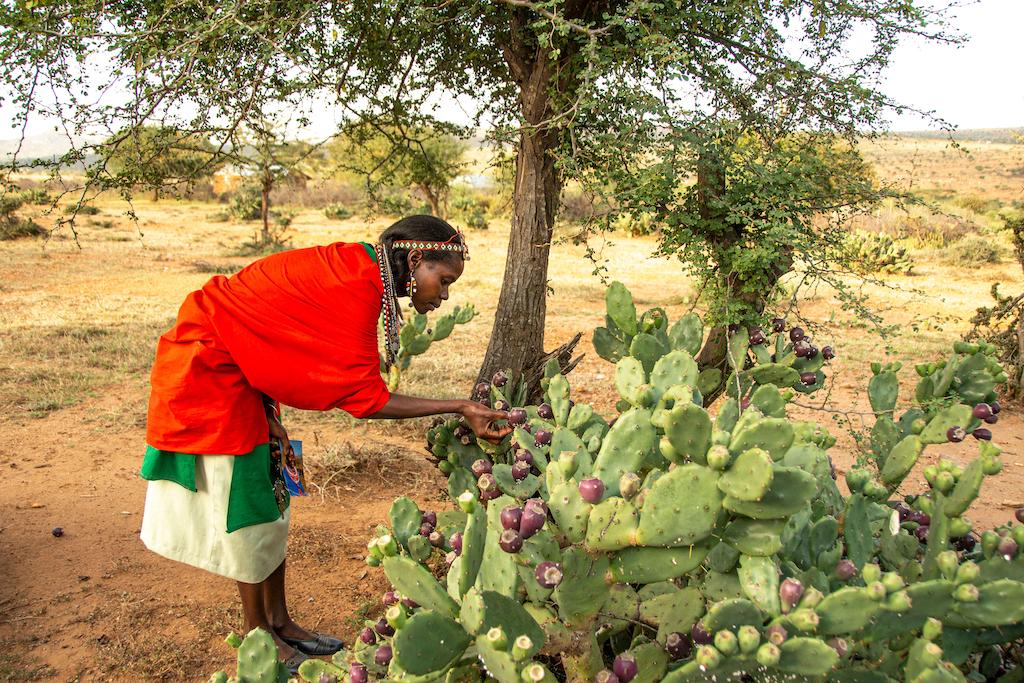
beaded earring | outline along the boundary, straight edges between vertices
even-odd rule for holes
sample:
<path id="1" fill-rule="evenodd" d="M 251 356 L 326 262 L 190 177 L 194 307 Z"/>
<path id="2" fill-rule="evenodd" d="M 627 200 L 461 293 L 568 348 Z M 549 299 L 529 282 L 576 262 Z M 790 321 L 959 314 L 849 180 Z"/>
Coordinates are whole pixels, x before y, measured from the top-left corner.
<path id="1" fill-rule="evenodd" d="M 414 274 L 410 274 L 409 281 L 407 287 L 410 299 L 408 306 L 411 308 L 413 307 L 412 297 L 416 294 L 417 290 L 417 282 Z"/>

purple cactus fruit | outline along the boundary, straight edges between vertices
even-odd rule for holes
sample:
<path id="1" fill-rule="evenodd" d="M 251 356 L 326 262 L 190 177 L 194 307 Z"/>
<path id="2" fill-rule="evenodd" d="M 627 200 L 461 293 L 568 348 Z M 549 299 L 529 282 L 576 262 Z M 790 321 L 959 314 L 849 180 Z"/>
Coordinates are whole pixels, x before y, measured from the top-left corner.
<path id="1" fill-rule="evenodd" d="M 970 433 L 974 438 L 978 440 L 983 440 L 990 441 L 992 438 L 992 433 L 990 429 L 984 428 L 976 428 Z"/>
<path id="2" fill-rule="evenodd" d="M 541 404 L 538 408 L 538 416 L 543 419 L 550 420 L 554 418 L 553 410 L 551 405 L 545 402 Z"/>
<path id="3" fill-rule="evenodd" d="M 504 411 L 502 412 L 509 411 L 511 406 L 507 401 L 503 400 L 499 400 L 494 403 L 493 408 L 498 411 Z"/>
<path id="4" fill-rule="evenodd" d="M 692 651 L 692 640 L 688 635 L 677 632 L 672 632 L 666 637 L 665 646 L 666 652 L 672 660 L 680 660 L 689 657 Z"/>
<path id="5" fill-rule="evenodd" d="M 794 343 L 799 342 L 805 338 L 805 333 L 803 329 L 799 327 L 793 327 L 789 333 L 790 340 Z"/>
<path id="6" fill-rule="evenodd" d="M 495 486 L 494 488 L 486 491 L 481 491 L 479 497 L 481 501 L 488 501 L 496 499 L 502 495 L 500 489 Z"/>
<path id="7" fill-rule="evenodd" d="M 394 590 L 389 590 L 383 594 L 382 599 L 382 604 L 386 607 L 390 606 L 399 602 L 399 595 Z"/>
<path id="8" fill-rule="evenodd" d="M 925 526 L 930 526 L 931 519 L 928 514 L 921 511 L 914 511 L 911 516 L 910 521 L 913 521 L 920 525 Z"/>
<path id="9" fill-rule="evenodd" d="M 374 662 L 381 666 L 387 666 L 391 661 L 393 653 L 390 645 L 385 644 L 378 647 L 374 655 Z"/>
<path id="10" fill-rule="evenodd" d="M 434 526 L 426 522 L 421 524 L 419 531 L 420 536 L 429 537 L 434 530 Z"/>
<path id="11" fill-rule="evenodd" d="M 993 414 L 991 406 L 986 403 L 979 403 L 973 407 L 972 413 L 974 417 L 980 420 L 984 420 Z"/>
<path id="12" fill-rule="evenodd" d="M 910 520 L 912 515 L 912 509 L 901 503 L 897 504 L 895 508 L 898 514 L 899 521 L 902 523 Z"/>
<path id="13" fill-rule="evenodd" d="M 845 639 L 834 637 L 825 642 L 841 657 L 844 657 L 847 653 L 849 649 L 848 643 Z"/>
<path id="14" fill-rule="evenodd" d="M 486 473 L 479 476 L 477 482 L 477 486 L 481 492 L 486 492 L 495 491 L 498 489 L 496 481 L 493 475 L 489 473 Z"/>
<path id="15" fill-rule="evenodd" d="M 809 357 L 811 347 L 810 344 L 803 342 L 798 342 L 793 345 L 793 351 L 795 356 L 799 358 L 805 358 Z"/>
<path id="16" fill-rule="evenodd" d="M 449 538 L 449 546 L 455 554 L 457 556 L 461 555 L 462 551 L 463 536 L 462 532 L 456 532 Z"/>
<path id="17" fill-rule="evenodd" d="M 749 343 L 752 345 L 762 345 L 766 343 L 767 339 L 761 329 L 757 327 L 749 328 Z"/>
<path id="18" fill-rule="evenodd" d="M 411 599 L 406 597 L 401 600 L 401 604 L 410 610 L 418 608 L 420 605 Z"/>
<path id="19" fill-rule="evenodd" d="M 812 344 L 808 349 L 807 358 L 813 359 L 818 355 L 819 351 L 817 347 Z"/>
<path id="20" fill-rule="evenodd" d="M 741 412 L 747 410 L 750 405 L 750 397 L 743 397 L 740 402 L 740 408 Z"/>
<path id="21" fill-rule="evenodd" d="M 782 581 L 779 592 L 783 613 L 788 613 L 792 608 L 798 604 L 804 592 L 804 586 L 799 580 L 791 578 L 787 578 Z"/>
<path id="22" fill-rule="evenodd" d="M 1018 522 L 1024 523 L 1024 506 L 1016 509 L 1015 513 L 1015 517 Z"/>
<path id="23" fill-rule="evenodd" d="M 837 564 L 835 570 L 836 576 L 843 581 L 848 581 L 856 575 L 857 571 L 856 565 L 850 559 L 841 559 Z"/>
<path id="24" fill-rule="evenodd" d="M 511 467 L 511 473 L 514 480 L 521 481 L 527 477 L 530 473 L 531 465 L 521 461 L 516 461 Z"/>
<path id="25" fill-rule="evenodd" d="M 500 521 L 504 530 L 513 530 L 518 531 L 520 526 L 523 509 L 513 504 L 502 509 L 500 516 Z"/>
<path id="26" fill-rule="evenodd" d="M 53 528 L 51 532 L 53 536 L 58 538 L 64 536 L 64 529 L 58 526 Z"/>
<path id="27" fill-rule="evenodd" d="M 622 683 L 627 683 L 633 679 L 638 673 L 638 669 L 635 657 L 630 652 L 626 652 L 617 656 L 613 662 L 612 671 Z"/>
<path id="28" fill-rule="evenodd" d="M 492 464 L 489 460 L 481 458 L 473 462 L 470 469 L 474 475 L 478 478 L 485 474 L 489 474 L 492 473 Z"/>
<path id="29" fill-rule="evenodd" d="M 349 668 L 349 676 L 351 683 L 367 683 L 368 679 L 368 673 L 366 667 L 362 664 L 357 662 L 351 664 Z"/>
<path id="30" fill-rule="evenodd" d="M 998 401 L 991 401 L 989 404 L 991 408 L 993 414 L 997 414 L 1001 411 L 1001 407 Z"/>
<path id="31" fill-rule="evenodd" d="M 444 548 L 446 540 L 442 533 L 436 531 L 432 531 L 428 537 L 430 543 L 433 547 L 440 548 Z"/>
<path id="32" fill-rule="evenodd" d="M 611 671 L 606 669 L 597 673 L 595 677 L 595 683 L 619 683 L 619 678 Z"/>
<path id="33" fill-rule="evenodd" d="M 803 385 L 808 386 L 812 386 L 817 383 L 817 377 L 815 373 L 811 372 L 805 372 L 800 374 L 800 381 Z"/>
<path id="34" fill-rule="evenodd" d="M 963 428 L 959 426 L 953 426 L 948 429 L 946 434 L 948 441 L 955 443 L 962 442 L 966 436 L 966 434 Z"/>
<path id="35" fill-rule="evenodd" d="M 474 392 L 475 397 L 486 397 L 489 395 L 491 387 L 489 382 L 480 382 L 475 385 Z"/>
<path id="36" fill-rule="evenodd" d="M 361 632 L 359 638 L 364 644 L 372 645 L 372 644 L 376 643 L 377 638 L 375 633 L 372 628 L 366 627 Z"/>
<path id="37" fill-rule="evenodd" d="M 552 436 L 551 432 L 543 429 L 538 429 L 534 435 L 535 439 L 535 445 L 539 447 L 551 444 Z"/>
<path id="38" fill-rule="evenodd" d="M 546 509 L 533 505 L 529 505 L 529 500 L 524 507 L 519 531 L 524 538 L 530 538 L 544 526 L 547 518 Z"/>
<path id="39" fill-rule="evenodd" d="M 1017 553 L 1018 549 L 1018 545 L 1014 539 L 1008 535 L 999 542 L 997 549 L 997 554 L 1008 560 L 1012 560 Z"/>
<path id="40" fill-rule="evenodd" d="M 499 544 L 503 551 L 510 553 L 517 553 L 521 550 L 523 542 L 523 537 L 515 530 L 507 529 L 502 532 L 499 538 Z"/>
<path id="41" fill-rule="evenodd" d="M 532 467 L 534 461 L 533 456 L 531 452 L 525 449 L 519 449 L 515 451 L 514 460 L 517 462 L 523 462 Z"/>
<path id="42" fill-rule="evenodd" d="M 582 480 L 578 486 L 581 497 L 587 502 L 592 504 L 596 504 L 600 502 L 604 493 L 604 485 L 601 479 L 594 477 Z"/>
<path id="43" fill-rule="evenodd" d="M 833 348 L 830 346 L 826 346 L 821 349 L 822 358 L 827 361 L 831 360 L 835 358 L 835 354 Z"/>
<path id="44" fill-rule="evenodd" d="M 508 381 L 508 377 L 504 371 L 498 370 L 492 377 L 491 381 L 493 385 L 500 388 L 505 386 Z"/>
<path id="45" fill-rule="evenodd" d="M 976 539 L 972 534 L 968 533 L 953 540 L 954 547 L 958 550 L 965 552 L 969 552 L 973 550 L 976 544 Z"/>
<path id="46" fill-rule="evenodd" d="M 694 644 L 699 645 L 706 645 L 713 642 L 713 635 L 703 626 L 702 622 L 697 621 L 691 629 L 691 639 Z"/>
<path id="47" fill-rule="evenodd" d="M 785 331 L 785 318 L 777 317 L 772 319 L 771 323 L 772 329 L 774 333 L 780 333 Z"/>
<path id="48" fill-rule="evenodd" d="M 545 561 L 538 564 L 535 569 L 535 576 L 537 581 L 540 586 L 546 589 L 551 589 L 558 585 L 561 581 L 563 576 L 559 563 L 550 561 Z"/>
<path id="49" fill-rule="evenodd" d="M 780 624 L 773 624 L 767 628 L 765 634 L 768 641 L 769 642 L 777 646 L 786 641 L 788 634 L 784 627 Z"/>
<path id="50" fill-rule="evenodd" d="M 914 531 L 915 535 L 920 542 L 924 543 L 927 539 L 930 527 L 927 525 L 921 525 Z"/>
<path id="51" fill-rule="evenodd" d="M 993 414 L 988 417 L 984 419 L 984 422 L 991 425 L 992 424 L 996 424 L 998 421 L 998 416 L 994 414 Z"/>
<path id="52" fill-rule="evenodd" d="M 509 412 L 508 422 L 514 426 L 519 426 L 525 424 L 527 420 L 527 413 L 525 409 L 521 408 L 512 408 Z"/>
<path id="53" fill-rule="evenodd" d="M 383 618 L 381 618 L 374 624 L 374 629 L 378 635 L 389 637 L 393 636 L 395 632 L 394 628 Z"/>
<path id="54" fill-rule="evenodd" d="M 437 516 L 435 512 L 429 511 L 431 512 L 424 512 L 421 517 L 421 522 L 430 524 L 432 526 L 437 527 Z"/>

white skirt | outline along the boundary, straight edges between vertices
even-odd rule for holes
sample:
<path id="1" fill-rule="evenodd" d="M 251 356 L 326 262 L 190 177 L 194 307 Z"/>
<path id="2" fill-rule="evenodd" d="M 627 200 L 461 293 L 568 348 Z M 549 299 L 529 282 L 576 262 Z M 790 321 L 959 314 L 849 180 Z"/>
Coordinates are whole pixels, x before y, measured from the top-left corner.
<path id="1" fill-rule="evenodd" d="M 146 547 L 160 555 L 243 583 L 261 583 L 285 560 L 290 512 L 290 506 L 279 519 L 272 522 L 247 526 L 228 533 L 226 529 L 227 512 L 235 457 L 222 455 L 196 455 L 196 492 L 191 491 L 170 480 L 149 481 L 140 536 Z"/>

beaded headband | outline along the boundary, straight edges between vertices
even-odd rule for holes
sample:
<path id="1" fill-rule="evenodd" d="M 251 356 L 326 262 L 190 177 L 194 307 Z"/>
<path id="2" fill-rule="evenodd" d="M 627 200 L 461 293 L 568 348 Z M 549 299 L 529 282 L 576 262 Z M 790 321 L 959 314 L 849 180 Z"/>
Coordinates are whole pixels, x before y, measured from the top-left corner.
<path id="1" fill-rule="evenodd" d="M 392 242 L 391 247 L 397 249 L 402 249 L 426 251 L 445 251 L 459 253 L 462 255 L 464 260 L 469 260 L 468 247 L 465 242 L 465 238 L 461 231 L 457 231 L 454 235 L 444 242 L 432 241 L 420 241 L 402 240 Z M 458 242 L 452 241 L 458 238 Z"/>

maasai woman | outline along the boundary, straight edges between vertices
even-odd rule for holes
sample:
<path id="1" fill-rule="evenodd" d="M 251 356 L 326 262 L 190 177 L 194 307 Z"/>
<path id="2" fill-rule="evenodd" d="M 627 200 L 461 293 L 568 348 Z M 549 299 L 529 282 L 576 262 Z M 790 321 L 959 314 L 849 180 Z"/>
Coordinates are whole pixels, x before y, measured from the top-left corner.
<path id="1" fill-rule="evenodd" d="M 309 655 L 328 655 L 342 648 L 341 640 L 301 628 L 290 618 L 285 599 L 285 550 L 289 520 L 288 495 L 277 476 L 278 464 L 271 456 L 270 440 L 288 444 L 287 434 L 275 416 L 278 403 L 306 410 L 342 409 L 358 418 L 389 419 L 460 413 L 478 436 L 495 441 L 510 431 L 491 424 L 508 415 L 468 400 L 434 400 L 389 393 L 381 376 L 377 339 L 377 323 L 383 309 L 386 359 L 393 362 L 402 320 L 396 297 L 408 296 L 415 311 L 423 313 L 439 308 L 463 270 L 468 251 L 462 234 L 437 217 L 413 215 L 386 229 L 377 244 L 345 243 L 289 251 L 257 260 L 232 277 L 217 276 L 185 299 L 174 327 L 160 338 L 152 372 L 143 478 L 149 480 L 141 536 L 145 545 L 156 553 L 235 580 L 240 591 L 246 631 L 259 626 L 274 635 L 282 658 L 293 671 Z"/>

